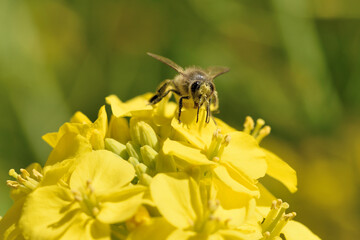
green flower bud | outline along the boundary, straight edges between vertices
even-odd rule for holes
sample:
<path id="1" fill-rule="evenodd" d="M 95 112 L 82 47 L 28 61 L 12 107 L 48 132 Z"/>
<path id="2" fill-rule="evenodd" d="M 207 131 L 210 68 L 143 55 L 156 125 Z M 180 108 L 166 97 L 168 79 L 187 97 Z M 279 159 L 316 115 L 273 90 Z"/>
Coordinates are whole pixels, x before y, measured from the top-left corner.
<path id="1" fill-rule="evenodd" d="M 158 150 L 159 146 L 159 141 L 157 136 L 153 128 L 147 123 L 138 119 L 132 118 L 130 121 L 130 134 L 132 138 L 133 141 L 141 145 L 141 146 L 148 145 L 156 150 Z"/>
<path id="2" fill-rule="evenodd" d="M 137 158 L 135 159 L 140 159 L 140 157 L 139 150 L 140 150 L 138 145 L 131 141 L 130 140 L 127 144 L 126 142 L 126 150 L 129 156 L 132 157 Z"/>
<path id="3" fill-rule="evenodd" d="M 150 168 L 154 170 L 155 170 L 156 162 L 158 160 L 156 160 L 158 156 L 158 152 L 157 152 L 151 147 L 147 145 L 144 146 L 140 148 L 140 152 L 142 157 L 143 163 Z"/>
<path id="4" fill-rule="evenodd" d="M 124 159 L 128 159 L 129 156 L 126 149 L 126 146 L 119 142 L 114 139 L 110 138 L 106 138 L 105 141 L 105 149 L 110 151 L 118 155 Z"/>
<path id="5" fill-rule="evenodd" d="M 136 171 L 136 166 L 140 163 L 137 158 L 131 157 L 128 159 L 129 163 L 131 163 L 134 167 Z"/>

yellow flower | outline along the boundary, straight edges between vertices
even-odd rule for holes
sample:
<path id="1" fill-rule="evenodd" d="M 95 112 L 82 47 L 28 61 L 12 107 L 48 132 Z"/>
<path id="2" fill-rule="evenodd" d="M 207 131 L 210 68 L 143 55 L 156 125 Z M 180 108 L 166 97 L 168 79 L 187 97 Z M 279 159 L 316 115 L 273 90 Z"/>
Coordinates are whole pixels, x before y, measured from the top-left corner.
<path id="1" fill-rule="evenodd" d="M 54 148 L 49 157 L 45 165 L 51 165 L 62 160 L 75 157 L 83 153 L 89 152 L 93 150 L 104 149 L 105 145 L 104 141 L 108 127 L 108 118 L 105 110 L 105 106 L 102 106 L 99 111 L 98 118 L 93 124 L 83 113 L 79 112 L 75 113 L 70 122 L 63 124 L 60 128 L 58 132 L 53 133 L 49 133 L 43 136 L 43 138 L 48 144 Z"/>
<path id="2" fill-rule="evenodd" d="M 38 188 L 29 195 L 24 203 L 23 212 L 19 224 L 24 236 L 30 239 L 91 239 L 95 238 L 106 239 L 110 239 L 111 230 L 110 224 L 120 223 L 128 219 L 133 216 L 142 202 L 142 198 L 145 188 L 140 186 L 133 186 L 129 185 L 134 176 L 134 169 L 130 164 L 114 154 L 105 150 L 99 150 L 81 155 L 76 159 L 77 165 L 70 177 L 68 186 L 64 185 L 55 185 L 45 186 Z"/>
<path id="3" fill-rule="evenodd" d="M 45 167 L 44 171 L 38 163 L 34 163 L 29 166 L 25 169 L 20 169 L 20 175 L 13 169 L 9 170 L 9 175 L 13 177 L 17 181 L 11 180 L 7 180 L 7 185 L 12 188 L 11 193 L 11 198 L 15 201 L 13 205 L 5 215 L 0 221 L 0 236 L 4 239 L 22 239 L 22 234 L 19 228 L 18 224 L 22 211 L 24 203 L 28 195 L 36 189 L 42 186 L 57 184 L 61 180 L 66 176 L 66 172 L 68 172 L 71 160 L 56 164 L 52 166 Z"/>
<path id="4" fill-rule="evenodd" d="M 241 227 L 232 225 L 228 215 L 223 215 L 219 203 L 211 198 L 204 185 L 200 186 L 191 178 L 182 172 L 175 174 L 160 174 L 156 175 L 151 183 L 150 188 L 152 197 L 163 218 L 159 217 L 154 218 L 147 224 L 141 226 L 130 233 L 129 239 L 134 240 L 143 239 L 150 234 L 153 239 L 250 239 L 259 239 L 261 236 L 261 229 L 255 225 L 245 224 Z M 236 211 L 231 217 L 237 218 Z"/>
<path id="5" fill-rule="evenodd" d="M 189 169 L 193 170 L 197 168 L 201 175 L 210 175 L 218 186 L 219 198 L 225 200 L 222 196 L 229 196 L 230 191 L 238 193 L 243 197 L 247 195 L 258 197 L 259 193 L 256 184 L 256 179 L 264 176 L 267 167 L 264 153 L 259 147 L 256 141 L 249 135 L 239 131 L 231 132 L 225 135 L 222 134 L 213 121 L 207 124 L 203 121 L 205 116 L 205 110 L 200 110 L 199 122 L 196 124 L 196 113 L 191 109 L 186 109 L 182 114 L 182 123 L 180 124 L 175 117 L 171 124 L 176 131 L 174 138 L 179 140 L 172 140 L 168 139 L 164 142 L 163 149 L 164 153 L 175 157 L 180 168 Z"/>
<path id="6" fill-rule="evenodd" d="M 175 174 L 159 174 L 155 176 L 150 186 L 151 194 L 154 201 L 159 211 L 164 218 L 156 218 L 150 223 L 140 227 L 130 234 L 129 239 L 144 239 L 144 233 L 150 234 L 151 239 L 250 239 L 259 239 L 261 236 L 261 229 L 255 226 L 247 225 L 240 227 L 231 226 L 228 216 L 224 217 L 219 210 L 219 203 L 211 198 L 207 193 L 205 186 L 198 185 L 194 180 L 183 173 Z"/>

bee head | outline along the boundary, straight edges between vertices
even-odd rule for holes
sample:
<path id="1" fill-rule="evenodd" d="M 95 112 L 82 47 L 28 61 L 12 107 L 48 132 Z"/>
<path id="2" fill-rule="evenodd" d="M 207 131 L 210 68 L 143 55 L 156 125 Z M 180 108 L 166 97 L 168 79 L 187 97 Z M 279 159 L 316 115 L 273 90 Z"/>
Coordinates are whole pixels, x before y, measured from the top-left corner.
<path id="1" fill-rule="evenodd" d="M 210 98 L 213 93 L 215 89 L 214 85 L 212 82 L 208 81 L 201 81 L 197 80 L 199 81 L 194 81 L 190 86 L 190 90 L 192 97 L 194 101 L 194 107 L 197 107 L 202 105 L 206 100 Z"/>

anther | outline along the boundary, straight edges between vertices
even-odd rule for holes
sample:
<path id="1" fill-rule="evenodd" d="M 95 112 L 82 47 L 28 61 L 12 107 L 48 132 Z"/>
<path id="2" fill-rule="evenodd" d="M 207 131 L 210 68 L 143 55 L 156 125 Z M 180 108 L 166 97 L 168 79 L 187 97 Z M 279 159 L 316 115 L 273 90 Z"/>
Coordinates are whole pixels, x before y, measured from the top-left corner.
<path id="1" fill-rule="evenodd" d="M 252 132 L 252 136 L 256 137 L 258 134 L 261 128 L 265 125 L 265 121 L 263 119 L 259 118 L 260 119 L 257 119 L 255 127 L 253 131 Z"/>
<path id="2" fill-rule="evenodd" d="M 10 174 L 8 175 L 14 178 L 17 179 L 18 174 L 16 172 L 14 169 L 10 169 L 8 174 Z"/>
<path id="3" fill-rule="evenodd" d="M 260 143 L 264 137 L 268 136 L 269 135 L 271 131 L 271 127 L 270 126 L 266 126 L 262 128 L 259 132 L 258 136 L 256 136 L 256 139 L 258 143 Z"/>
<path id="4" fill-rule="evenodd" d="M 219 128 L 215 130 L 213 134 L 213 140 L 216 140 L 219 136 L 221 133 L 221 129 Z"/>
<path id="5" fill-rule="evenodd" d="M 92 214 L 95 216 L 99 214 L 100 211 L 98 207 L 94 207 L 92 210 Z"/>
<path id="6" fill-rule="evenodd" d="M 8 180 L 6 182 L 7 186 L 11 187 L 16 189 L 19 188 L 20 184 L 16 181 Z"/>
<path id="7" fill-rule="evenodd" d="M 262 240 L 264 240 L 269 239 L 270 235 L 270 233 L 271 232 L 267 231 L 263 233 L 263 237 Z"/>
<path id="8" fill-rule="evenodd" d="M 22 174 L 23 178 L 28 179 L 30 176 L 29 172 L 25 169 L 21 168 L 20 171 Z"/>
<path id="9" fill-rule="evenodd" d="M 228 146 L 230 142 L 231 138 L 231 136 L 227 134 L 224 139 L 223 144 L 226 146 Z"/>
<path id="10" fill-rule="evenodd" d="M 220 158 L 218 157 L 213 157 L 212 161 L 215 162 L 220 162 Z"/>
<path id="11" fill-rule="evenodd" d="M 40 180 L 44 177 L 43 176 L 40 172 L 35 169 L 32 169 L 32 172 L 35 177 L 39 180 Z"/>
<path id="12" fill-rule="evenodd" d="M 245 121 L 243 127 L 244 125 L 244 130 L 242 130 L 246 133 L 250 134 L 250 133 L 254 128 L 254 123 L 253 119 L 249 116 L 248 115 L 245 119 Z"/>

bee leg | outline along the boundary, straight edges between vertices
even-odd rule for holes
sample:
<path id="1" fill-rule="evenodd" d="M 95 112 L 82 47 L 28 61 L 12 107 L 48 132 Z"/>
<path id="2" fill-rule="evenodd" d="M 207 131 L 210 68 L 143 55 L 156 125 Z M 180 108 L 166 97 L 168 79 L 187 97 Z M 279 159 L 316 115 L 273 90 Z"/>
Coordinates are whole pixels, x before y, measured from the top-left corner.
<path id="1" fill-rule="evenodd" d="M 180 124 L 181 122 L 180 118 L 181 114 L 182 104 L 183 99 L 189 99 L 189 96 L 181 96 L 179 99 L 179 108 L 178 112 L 179 110 L 178 115 L 178 120 Z"/>
<path id="2" fill-rule="evenodd" d="M 210 108 L 210 104 L 211 103 L 207 102 L 206 107 L 206 123 L 209 123 L 210 121 L 210 113 L 211 115 Z"/>
<path id="3" fill-rule="evenodd" d="M 173 92 L 177 94 L 180 94 L 177 90 L 173 89 L 171 89 L 167 91 L 166 90 L 171 82 L 171 80 L 166 80 L 157 90 L 157 91 L 153 97 L 152 96 L 148 103 L 152 105 L 158 103 L 160 101 L 171 92 Z"/>
<path id="4" fill-rule="evenodd" d="M 197 111 L 197 116 L 196 123 L 198 123 L 199 115 L 200 106 L 199 104 Z"/>
<path id="5" fill-rule="evenodd" d="M 214 109 L 215 113 L 218 113 L 219 111 L 219 101 L 217 91 L 214 91 L 212 98 L 211 96 L 211 101 L 210 101 L 213 105 L 214 106 L 213 111 Z"/>

